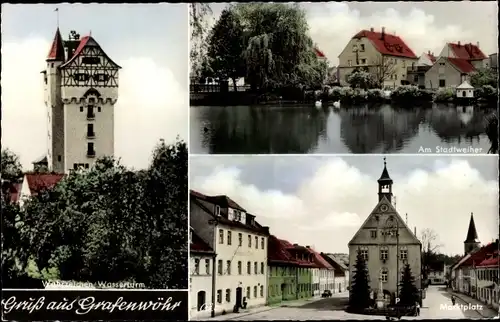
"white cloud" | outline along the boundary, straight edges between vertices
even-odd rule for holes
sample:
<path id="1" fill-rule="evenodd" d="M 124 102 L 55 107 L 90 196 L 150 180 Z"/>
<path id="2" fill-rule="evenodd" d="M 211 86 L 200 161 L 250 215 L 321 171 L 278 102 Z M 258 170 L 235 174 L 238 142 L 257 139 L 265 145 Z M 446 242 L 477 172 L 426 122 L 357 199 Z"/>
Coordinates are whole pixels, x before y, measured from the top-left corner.
<path id="1" fill-rule="evenodd" d="M 162 137 L 167 142 L 173 142 L 177 134 L 187 140 L 188 107 L 187 93 L 178 83 L 169 69 L 163 67 L 148 57 L 130 57 L 124 60 L 114 60 L 124 68 L 120 72 L 119 98 L 115 108 L 115 155 L 121 157 L 124 164 L 138 168 L 146 167 L 154 147 Z M 23 166 L 26 170 L 31 169 L 31 162 L 47 152 L 47 139 L 46 108 L 44 104 L 42 77 L 40 72 L 45 69 L 45 60 L 51 44 L 47 39 L 30 38 L 2 44 L 2 145 L 11 149 L 19 155 Z"/>
<path id="2" fill-rule="evenodd" d="M 341 158 L 332 157 L 323 163 L 311 177 L 301 182 L 295 192 L 288 194 L 277 191 L 266 191 L 242 181 L 241 173 L 246 167 L 239 165 L 239 170 L 218 168 L 210 174 L 191 179 L 191 188 L 207 194 L 226 194 L 256 216 L 261 224 L 270 226 L 271 233 L 288 240 L 306 245 L 314 245 L 318 250 L 326 252 L 347 252 L 347 244 L 362 223 L 374 208 L 377 202 L 377 181 L 373 178 L 381 173 L 367 174 L 348 164 L 349 157 Z M 442 251 L 446 253 L 463 253 L 463 244 L 467 231 L 471 212 L 474 212 L 475 221 L 480 240 L 485 243 L 498 236 L 498 182 L 487 181 L 465 160 L 454 160 L 450 163 L 428 161 L 434 166 L 432 171 L 417 168 L 406 174 L 392 173 L 389 163 L 389 171 L 394 181 L 393 191 L 397 199 L 397 208 L 404 221 L 407 212 L 409 228 L 417 227 L 417 232 L 427 228 L 434 229 L 439 237 L 439 243 L 443 244 Z M 271 156 L 266 167 L 274 167 Z M 197 166 L 192 162 L 191 167 Z"/>

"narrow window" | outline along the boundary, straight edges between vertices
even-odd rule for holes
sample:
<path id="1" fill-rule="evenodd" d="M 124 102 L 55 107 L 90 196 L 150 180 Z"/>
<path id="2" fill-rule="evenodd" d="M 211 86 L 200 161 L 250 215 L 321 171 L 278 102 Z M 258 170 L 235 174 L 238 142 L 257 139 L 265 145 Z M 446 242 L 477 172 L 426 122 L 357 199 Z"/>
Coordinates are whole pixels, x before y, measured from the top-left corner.
<path id="1" fill-rule="evenodd" d="M 58 155 L 58 162 L 61 162 L 62 160 L 62 159 L 61 155 Z"/>
<path id="2" fill-rule="evenodd" d="M 88 124 L 87 127 L 87 137 L 94 137 L 95 135 L 94 131 L 93 124 Z"/>

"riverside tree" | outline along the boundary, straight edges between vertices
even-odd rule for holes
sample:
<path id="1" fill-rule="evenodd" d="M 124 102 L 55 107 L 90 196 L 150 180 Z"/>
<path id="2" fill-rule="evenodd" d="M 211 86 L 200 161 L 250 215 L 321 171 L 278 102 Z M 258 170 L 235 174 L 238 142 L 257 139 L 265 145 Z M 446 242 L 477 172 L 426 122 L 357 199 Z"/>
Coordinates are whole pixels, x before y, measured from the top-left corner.
<path id="1" fill-rule="evenodd" d="M 22 243 L 22 250 L 36 268 L 32 274 L 44 279 L 55 279 L 91 282 L 120 282 L 125 281 L 142 283 L 151 288 L 187 288 L 187 190 L 187 149 L 185 143 L 178 140 L 174 145 L 166 145 L 163 141 L 155 148 L 149 169 L 138 171 L 129 170 L 114 159 L 104 158 L 97 160 L 93 167 L 87 171 L 75 171 L 64 177 L 54 188 L 40 192 L 26 201 L 21 211 L 20 220 L 16 225 L 2 223 L 3 228 L 13 229 L 17 236 L 10 244 Z"/>
<path id="2" fill-rule="evenodd" d="M 361 311 L 370 306 L 370 291 L 368 269 L 367 271 L 366 263 L 361 253 L 361 249 L 358 249 L 350 290 L 349 303 L 349 308 L 354 311 Z"/>
<path id="3" fill-rule="evenodd" d="M 406 264 L 403 270 L 401 280 L 399 284 L 400 289 L 399 294 L 399 305 L 406 306 L 411 306 L 420 301 L 419 291 L 415 285 L 415 280 L 410 268 L 409 264 Z"/>
<path id="4" fill-rule="evenodd" d="M 233 23 L 226 23 L 216 24 L 213 34 L 225 35 L 232 40 L 241 35 L 242 41 L 234 46 L 242 49 L 241 55 L 245 66 L 245 74 L 246 80 L 251 86 L 253 90 L 270 91 L 274 89 L 286 87 L 314 87 L 322 84 L 326 77 L 327 67 L 325 63 L 318 60 L 313 48 L 313 43 L 308 34 L 308 26 L 304 11 L 296 4 L 268 3 L 241 3 L 230 6 L 223 17 L 229 17 L 228 13 L 232 12 L 231 18 Z M 222 41 L 217 37 L 212 37 L 208 47 L 216 46 L 217 42 L 225 43 L 231 40 Z M 241 62 L 234 57 L 241 57 L 233 53 L 228 56 L 228 61 Z M 217 62 L 228 69 L 229 63 Z M 232 66 L 231 70 L 239 70 L 239 66 Z M 228 29 L 235 28 L 234 32 Z M 231 47 L 231 52 L 235 48 Z"/>
<path id="5" fill-rule="evenodd" d="M 214 75 L 220 79 L 231 79 L 233 83 L 234 91 L 237 91 L 237 87 L 236 82 L 239 77 L 245 76 L 245 62 L 243 56 L 244 44 L 243 31 L 243 27 L 238 15 L 232 10 L 224 9 L 220 17 L 212 29 L 209 36 L 208 43 L 208 53 L 210 68 Z"/>

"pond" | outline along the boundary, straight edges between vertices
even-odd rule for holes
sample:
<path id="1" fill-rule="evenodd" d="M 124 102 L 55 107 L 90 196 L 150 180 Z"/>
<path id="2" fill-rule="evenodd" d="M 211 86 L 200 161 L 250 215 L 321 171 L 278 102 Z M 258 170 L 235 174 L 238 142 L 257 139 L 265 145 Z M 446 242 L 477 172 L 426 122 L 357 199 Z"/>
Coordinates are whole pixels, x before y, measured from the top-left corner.
<path id="1" fill-rule="evenodd" d="M 339 109 L 332 107 L 315 108 L 311 105 L 305 106 L 194 106 L 190 108 L 190 152 L 196 154 L 314 154 L 389 153 L 479 153 L 486 154 L 491 145 L 484 131 L 484 117 L 497 111 L 477 106 L 459 106 L 435 104 L 428 108 L 402 108 L 386 104 L 376 106 L 343 106 Z"/>

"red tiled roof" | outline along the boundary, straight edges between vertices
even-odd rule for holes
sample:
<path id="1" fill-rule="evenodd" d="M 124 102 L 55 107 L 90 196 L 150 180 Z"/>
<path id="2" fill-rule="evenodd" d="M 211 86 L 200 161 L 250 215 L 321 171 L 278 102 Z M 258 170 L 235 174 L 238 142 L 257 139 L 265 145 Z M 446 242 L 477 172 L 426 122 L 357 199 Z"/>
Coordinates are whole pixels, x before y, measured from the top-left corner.
<path id="1" fill-rule="evenodd" d="M 190 245 L 190 251 L 193 252 L 213 253 L 213 249 L 200 237 L 196 234 L 194 230 L 191 230 L 192 235 L 192 239 Z"/>
<path id="2" fill-rule="evenodd" d="M 318 253 L 313 249 L 311 248 L 307 248 L 309 252 L 313 254 L 313 259 L 317 265 L 321 268 L 328 269 L 333 269 L 332 265 L 331 265 Z"/>
<path id="3" fill-rule="evenodd" d="M 500 263 L 500 259 L 497 254 L 497 256 L 495 257 L 489 258 L 482 261 L 477 267 L 489 267 L 493 266 L 494 267 L 498 267 Z"/>
<path id="4" fill-rule="evenodd" d="M 472 266 L 480 264 L 488 257 L 495 253 L 496 250 L 497 252 L 498 246 L 498 241 L 494 242 L 482 247 L 473 253 L 471 255 L 468 259 L 463 262 L 460 266 Z"/>
<path id="5" fill-rule="evenodd" d="M 51 60 L 64 61 L 65 57 L 64 52 L 64 48 L 61 34 L 59 28 L 57 28 L 56 33 L 53 40 L 47 59 L 47 60 Z"/>
<path id="6" fill-rule="evenodd" d="M 426 54 L 429 59 L 429 61 L 430 59 L 432 63 L 435 63 L 437 59 L 434 55 L 428 53 Z"/>
<path id="7" fill-rule="evenodd" d="M 305 247 L 300 245 L 295 244 L 291 244 L 291 243 L 285 240 L 281 240 L 282 244 L 289 252 L 291 251 L 296 253 L 300 255 L 305 254 L 309 255 L 310 254 L 309 250 Z M 303 267 L 310 268 L 321 268 L 314 262 L 313 262 L 299 258 L 294 258 L 298 265 Z M 290 255 L 294 256 L 294 253 Z"/>
<path id="8" fill-rule="evenodd" d="M 475 69 L 473 65 L 469 61 L 465 59 L 455 58 L 447 58 L 450 63 L 454 65 L 457 69 L 463 73 L 470 73 L 474 71 L 475 71 Z"/>
<path id="9" fill-rule="evenodd" d="M 40 192 L 45 189 L 51 189 L 63 178 L 64 174 L 24 174 L 27 181 L 31 194 L 34 195 Z"/>
<path id="10" fill-rule="evenodd" d="M 268 239 L 268 261 L 276 263 L 280 263 L 292 265 L 298 265 L 293 256 L 288 252 L 286 242 L 279 239 L 275 235 L 270 235 Z"/>
<path id="11" fill-rule="evenodd" d="M 82 38 L 81 39 L 78 46 L 74 52 L 72 57 L 66 62 L 62 65 L 61 64 L 61 68 L 66 66 L 76 59 L 87 45 L 87 44 L 91 39 L 98 46 L 99 46 L 95 39 L 93 38 L 89 35 Z M 117 66 L 117 68 L 121 68 L 121 67 L 108 57 L 104 51 L 103 52 L 104 56 L 113 64 Z"/>
<path id="12" fill-rule="evenodd" d="M 314 47 L 314 51 L 317 56 L 317 57 L 322 58 L 326 58 L 325 54 L 320 50 L 318 48 Z"/>
<path id="13" fill-rule="evenodd" d="M 468 44 L 448 43 L 448 44 L 450 48 L 455 54 L 456 58 L 462 59 L 473 60 L 480 60 L 485 59 L 487 58 L 485 54 L 481 51 L 477 45 L 474 45 L 470 43 Z"/>
<path id="14" fill-rule="evenodd" d="M 417 57 L 414 53 L 399 36 L 392 35 L 390 34 L 366 30 L 362 30 L 356 34 L 353 38 L 362 38 L 366 37 L 372 42 L 377 51 L 383 55 L 397 56 L 400 57 L 412 58 L 416 59 Z"/>

